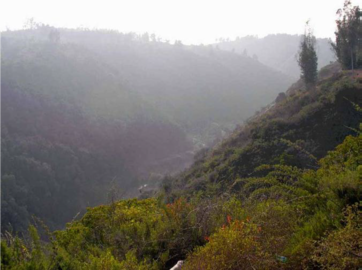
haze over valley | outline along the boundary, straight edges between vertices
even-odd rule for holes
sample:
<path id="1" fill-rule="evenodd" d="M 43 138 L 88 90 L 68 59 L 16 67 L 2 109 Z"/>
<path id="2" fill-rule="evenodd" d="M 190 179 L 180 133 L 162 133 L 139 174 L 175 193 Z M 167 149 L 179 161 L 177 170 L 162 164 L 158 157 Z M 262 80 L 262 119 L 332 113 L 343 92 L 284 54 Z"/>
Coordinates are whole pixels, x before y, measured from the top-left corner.
<path id="1" fill-rule="evenodd" d="M 64 7 L 44 13 L 49 7 L 39 3 L 11 16 L 4 14 L 7 23 L 1 22 L 1 233 L 1 266 L 5 269 L 282 269 L 356 269 L 361 266 L 359 243 L 362 237 L 359 229 L 360 207 L 362 72 L 362 13 L 357 3 L 336 1 L 316 3 L 297 1 L 298 13 L 293 16 L 293 8 L 283 1 L 261 1 L 260 15 L 254 8 L 255 3 L 244 3 L 240 17 L 235 16 L 235 2 L 221 4 L 215 0 L 208 3 L 160 4 L 158 0 L 153 4 L 143 3 L 149 12 L 140 19 L 133 3 L 89 3 L 87 11 L 75 3 L 72 10 L 59 16 Z M 47 20 L 43 23 L 29 17 L 21 27 L 18 22 L 29 12 Z M 179 19 L 179 13 L 190 9 L 189 18 Z M 95 27 L 80 26 L 76 22 L 83 18 L 85 24 Z M 15 4 L 7 4 L 10 13 Z M 281 12 L 281 6 L 288 8 L 288 12 Z M 119 7 L 123 7 L 119 14 L 114 13 Z M 238 31 L 235 22 L 242 23 Z M 158 29 L 162 35 L 153 34 Z"/>

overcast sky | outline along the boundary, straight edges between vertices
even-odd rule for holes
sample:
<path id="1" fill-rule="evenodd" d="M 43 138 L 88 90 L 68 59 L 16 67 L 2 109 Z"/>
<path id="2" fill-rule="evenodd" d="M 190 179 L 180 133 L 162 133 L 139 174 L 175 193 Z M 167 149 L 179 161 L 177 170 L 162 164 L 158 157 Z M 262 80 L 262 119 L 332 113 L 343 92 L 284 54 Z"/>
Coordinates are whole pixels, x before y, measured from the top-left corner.
<path id="1" fill-rule="evenodd" d="M 343 0 L 238 0 L 112 0 L 95 1 L 91 0 L 3 0 L 0 9 L 0 30 L 8 28 L 12 30 L 22 28 L 26 19 L 33 18 L 37 21 L 59 27 L 74 28 L 78 27 L 115 29 L 122 32 L 153 33 L 165 39 L 173 41 L 177 39 L 187 44 L 206 44 L 214 42 L 216 38 L 223 37 L 233 39 L 238 36 L 255 35 L 262 37 L 268 34 L 282 33 L 295 34 L 303 34 L 304 24 L 309 18 L 316 37 L 333 37 L 335 28 L 336 10 L 343 6 Z M 352 4 L 362 6 L 362 0 L 352 0 Z"/>

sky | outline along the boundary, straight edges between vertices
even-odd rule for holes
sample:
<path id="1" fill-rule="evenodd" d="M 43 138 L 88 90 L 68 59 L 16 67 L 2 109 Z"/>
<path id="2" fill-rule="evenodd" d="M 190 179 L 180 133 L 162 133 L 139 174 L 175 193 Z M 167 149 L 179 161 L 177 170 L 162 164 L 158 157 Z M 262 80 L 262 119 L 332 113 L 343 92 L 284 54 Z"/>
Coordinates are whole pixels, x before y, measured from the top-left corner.
<path id="1" fill-rule="evenodd" d="M 75 28 L 80 27 L 118 30 L 122 32 L 153 33 L 165 40 L 175 41 L 180 40 L 185 44 L 211 44 L 218 38 L 227 38 L 234 39 L 239 36 L 253 35 L 261 37 L 271 34 L 283 33 L 292 34 L 303 34 L 305 23 L 308 19 L 317 37 L 333 37 L 335 29 L 336 11 L 343 6 L 344 0 L 232 0 L 106 0 L 98 1 L 88 0 L 5 0 L 1 2 L 0 15 L 0 31 L 8 29 L 12 30 L 21 29 L 27 19 L 33 18 L 38 22 L 58 27 Z M 362 0 L 352 0 L 352 4 L 362 6 Z"/>

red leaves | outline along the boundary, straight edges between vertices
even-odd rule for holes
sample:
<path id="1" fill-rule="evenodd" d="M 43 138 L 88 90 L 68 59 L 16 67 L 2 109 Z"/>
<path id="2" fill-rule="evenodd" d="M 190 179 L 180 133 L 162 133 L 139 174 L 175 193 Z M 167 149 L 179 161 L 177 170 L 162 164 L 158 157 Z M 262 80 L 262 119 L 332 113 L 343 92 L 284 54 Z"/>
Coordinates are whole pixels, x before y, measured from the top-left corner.
<path id="1" fill-rule="evenodd" d="M 229 215 L 228 214 L 227 219 L 228 224 L 230 224 L 232 219 L 233 218 Z"/>

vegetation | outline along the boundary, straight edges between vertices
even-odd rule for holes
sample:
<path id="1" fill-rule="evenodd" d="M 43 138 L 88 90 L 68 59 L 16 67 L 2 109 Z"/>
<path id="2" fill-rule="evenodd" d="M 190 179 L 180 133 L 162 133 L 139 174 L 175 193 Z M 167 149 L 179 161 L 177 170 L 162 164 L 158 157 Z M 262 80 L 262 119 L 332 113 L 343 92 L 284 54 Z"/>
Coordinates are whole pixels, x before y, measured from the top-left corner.
<path id="1" fill-rule="evenodd" d="M 358 254 L 361 232 L 357 225 L 360 219 L 359 200 L 361 193 L 361 158 L 362 134 L 354 136 L 348 136 L 343 143 L 319 161 L 320 169 L 300 169 L 290 166 L 281 165 L 264 168 L 270 170 L 266 177 L 244 178 L 245 184 L 241 191 L 231 195 L 200 201 L 196 199 L 188 201 L 181 198 L 170 204 L 163 203 L 161 199 L 127 200 L 89 209 L 82 219 L 68 224 L 66 229 L 48 235 L 49 243 L 42 244 L 35 227 L 29 227 L 31 239 L 25 240 L 5 234 L 2 243 L 2 269 L 166 269 L 180 259 L 186 258 L 185 269 L 298 269 L 303 265 L 307 268 L 352 269 L 362 263 Z"/>
<path id="2" fill-rule="evenodd" d="M 101 31 L 59 29 L 30 21 L 25 30 L 1 32 L 2 54 L 1 59 L 2 77 L 2 229 L 23 233 L 34 215 L 42 219 L 52 230 L 63 228 L 65 223 L 77 215 L 83 215 L 87 206 L 94 206 L 109 201 L 107 195 L 111 189 L 118 191 L 118 197 L 138 196 L 138 187 L 148 181 L 150 176 L 160 182 L 158 175 L 179 171 L 192 162 L 193 151 L 213 142 L 234 127 L 236 123 L 252 115 L 254 108 L 272 102 L 275 92 L 285 88 L 291 82 L 285 76 L 266 67 L 256 61 L 204 46 L 179 46 L 160 41 L 154 36 L 117 33 L 113 31 Z"/>
<path id="3" fill-rule="evenodd" d="M 315 47 L 316 40 L 312 32 L 307 23 L 305 33 L 303 37 L 300 45 L 300 49 L 298 63 L 301 69 L 301 77 L 308 88 L 315 86 L 317 79 L 317 71 L 318 61 L 316 52 Z"/>
<path id="4" fill-rule="evenodd" d="M 161 160 L 193 148 L 182 130 L 157 112 L 141 98 L 121 87 L 118 80 L 101 60 L 74 45 L 59 45 L 33 41 L 28 44 L 21 41 L 7 39 L 2 44 L 2 147 L 2 230 L 25 231 L 33 214 L 45 221 L 52 229 L 61 228 L 78 213 L 84 213 L 86 206 L 94 206 L 107 201 L 107 195 L 112 186 L 122 192 L 139 187 L 139 180 L 150 161 Z M 150 151 L 156 147 L 159 151 Z M 112 95 L 113 103 L 109 101 Z M 147 110 L 147 114 L 141 110 Z"/>
<path id="5" fill-rule="evenodd" d="M 239 128 L 226 140 L 210 151 L 203 153 L 190 169 L 172 179 L 166 179 L 164 189 L 170 201 L 180 196 L 192 197 L 202 191 L 202 196 L 207 196 L 211 194 L 222 194 L 228 190 L 237 190 L 245 184 L 243 179 L 254 176 L 264 176 L 266 171 L 256 170 L 260 165 L 265 164 L 275 165 L 279 164 L 308 169 L 318 167 L 317 160 L 321 158 L 340 143 L 347 136 L 354 133 L 359 126 L 361 117 L 361 112 L 357 110 L 353 104 L 361 104 L 362 87 L 361 79 L 347 72 L 336 74 L 332 73 L 328 79 L 321 80 L 313 91 L 296 91 L 288 94 L 287 99 L 268 108 L 262 113 L 249 120 L 247 124 Z"/>
<path id="6" fill-rule="evenodd" d="M 357 69 L 362 66 L 361 60 L 362 52 L 361 43 L 360 41 L 362 36 L 361 15 L 359 6 L 352 6 L 351 2 L 350 0 L 346 0 L 343 9 L 339 9 L 337 13 L 340 17 L 337 21 L 336 41 L 332 45 L 337 57 L 339 61 L 342 65 L 344 69 Z"/>
<path id="7" fill-rule="evenodd" d="M 13 233 L 4 232 L 2 236 L 2 269 L 168 269 L 179 260 L 185 260 L 184 269 L 323 269 L 351 269 L 360 265 L 359 246 L 361 235 L 359 227 L 361 186 L 361 158 L 362 134 L 358 127 L 361 122 L 361 79 L 346 71 L 319 81 L 314 91 L 301 91 L 287 95 L 285 99 L 251 120 L 213 151 L 200 152 L 193 168 L 175 178 L 165 179 L 163 190 L 156 198 L 117 201 L 89 209 L 81 219 L 70 222 L 65 229 L 51 233 L 40 220 L 35 219 L 27 234 L 17 236 Z M 45 168 L 41 163 L 34 163 Z"/>
<path id="8" fill-rule="evenodd" d="M 162 161 L 189 145 L 187 139 L 200 121 L 206 126 L 202 115 L 186 123 L 184 117 L 197 114 L 199 107 L 193 108 L 183 114 L 177 112 L 189 107 L 175 101 L 180 97 L 162 91 L 143 99 L 145 89 L 135 83 L 136 92 L 128 93 L 119 79 L 124 69 L 129 75 L 137 69 L 121 61 L 123 51 L 118 51 L 119 46 L 132 56 L 135 49 L 145 53 L 137 59 L 145 66 L 152 56 L 145 51 L 168 52 L 182 66 L 190 61 L 195 69 L 214 64 L 204 75 L 214 82 L 213 74 L 223 74 L 226 83 L 229 79 L 230 70 L 237 71 L 246 63 L 249 71 L 236 77 L 246 78 L 258 69 L 267 70 L 254 59 L 248 59 L 247 55 L 235 58 L 233 53 L 217 52 L 202 47 L 192 48 L 178 42 L 174 45 L 158 42 L 155 36 L 144 35 L 135 39 L 116 33 L 56 29 L 30 21 L 28 30 L 7 33 L 2 60 L 5 79 L 2 83 L 3 112 L 2 163 L 2 222 L 6 221 L 1 237 L 1 269 L 119 269 L 124 270 L 169 269 L 180 260 L 184 260 L 182 269 L 236 270 L 243 269 L 358 269 L 362 264 L 361 252 L 362 132 L 362 79 L 360 71 L 342 71 L 337 63 L 324 67 L 318 75 L 313 35 L 307 32 L 301 46 L 300 62 L 306 83 L 313 86 L 306 89 L 298 82 L 272 104 L 264 108 L 212 149 L 203 149 L 197 153 L 192 167 L 179 174 L 165 177 L 159 191 L 151 198 L 147 192 L 139 199 L 118 200 L 115 191 L 135 187 L 139 175 L 151 171 L 150 161 Z M 207 116 L 214 103 L 223 103 L 213 94 L 211 86 L 201 79 L 197 85 L 209 95 L 200 106 Z M 337 22 L 339 33 L 346 27 L 352 32 L 358 28 L 348 28 L 357 9 L 351 9 L 347 1 L 344 10 L 347 19 Z M 351 69 L 355 67 L 355 51 L 348 36 L 348 42 L 337 43 L 336 47 L 351 50 Z M 221 118 L 208 118 L 224 124 L 234 118 L 221 114 Z M 188 68 L 180 68 L 184 78 L 194 79 Z M 178 90 L 189 90 L 187 81 L 180 80 Z M 231 82 L 228 99 L 238 97 Z M 78 210 L 94 204 L 76 218 L 71 216 Z M 143 82 L 148 85 L 158 80 L 154 74 Z M 106 190 L 113 185 L 108 202 L 104 205 Z M 66 227 L 54 231 L 63 220 L 68 220 Z M 152 67 L 163 66 L 157 61 L 150 61 Z M 150 151 L 162 145 L 166 148 L 154 152 Z M 201 91 L 193 97 L 204 96 L 205 92 Z M 171 68 L 169 76 L 176 76 Z M 85 36 L 94 42 L 85 42 Z M 267 72 L 267 77 L 277 73 Z M 143 158 L 146 162 L 136 163 Z"/>
<path id="9" fill-rule="evenodd" d="M 125 34 L 107 30 L 67 29 L 58 29 L 45 25 L 37 24 L 31 28 L 18 31 L 7 31 L 2 33 L 2 40 L 9 50 L 4 50 L 4 57 L 11 61 L 11 57 L 6 57 L 8 51 L 20 46 L 26 51 L 32 51 L 36 48 L 25 49 L 26 45 L 37 47 L 42 44 L 47 47 L 58 47 L 56 54 L 62 54 L 64 46 L 68 48 L 70 54 L 82 51 L 83 58 L 95 58 L 108 72 L 100 78 L 107 75 L 111 81 L 116 79 L 116 84 L 110 93 L 103 95 L 99 101 L 90 100 L 92 106 L 83 106 L 93 113 L 97 113 L 128 116 L 132 117 L 156 111 L 160 114 L 180 127 L 189 134 L 203 142 L 215 139 L 205 136 L 209 133 L 233 128 L 235 124 L 246 119 L 254 114 L 256 108 L 264 106 L 273 101 L 276 95 L 281 89 L 285 89 L 292 83 L 292 79 L 250 58 L 246 58 L 208 46 L 189 46 L 169 43 L 149 34 L 139 35 L 132 33 Z M 60 36 L 58 44 L 50 41 L 49 35 L 57 30 Z M 64 66 L 58 66 L 57 72 L 62 75 L 64 71 Z M 120 98 L 130 95 L 132 99 L 128 102 Z M 115 100 L 114 93 L 118 93 L 123 95 Z M 38 84 L 44 82 L 39 79 Z M 106 83 L 103 87 L 109 88 Z M 109 106 L 104 106 L 101 101 Z M 129 105 L 136 102 L 135 106 Z M 19 52 L 16 56 L 22 56 Z M 208 131 L 213 128 L 217 130 Z"/>

